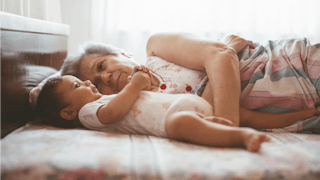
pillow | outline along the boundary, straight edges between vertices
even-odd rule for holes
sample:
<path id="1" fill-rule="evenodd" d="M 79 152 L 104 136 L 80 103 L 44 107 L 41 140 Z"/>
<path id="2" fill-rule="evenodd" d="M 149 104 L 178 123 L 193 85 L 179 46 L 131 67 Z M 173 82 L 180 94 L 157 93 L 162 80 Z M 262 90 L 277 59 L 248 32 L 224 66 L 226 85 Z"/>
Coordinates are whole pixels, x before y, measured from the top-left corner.
<path id="1" fill-rule="evenodd" d="M 29 92 L 36 87 L 45 79 L 50 76 L 59 72 L 55 69 L 50 67 L 43 66 L 29 65 L 22 65 L 17 68 L 22 71 L 19 72 L 14 72 L 13 70 L 14 75 L 4 72 L 7 69 L 3 69 L 1 80 L 1 99 L 2 103 L 1 110 L 1 138 L 2 138 L 9 133 L 14 130 L 28 122 L 34 120 L 36 116 L 30 105 L 28 101 L 29 97 Z M 7 67 L 9 73 L 10 68 Z M 32 95 L 34 96 L 34 92 Z"/>
<path id="2" fill-rule="evenodd" d="M 48 76 L 48 75 L 42 78 L 44 79 L 39 83 L 38 84 L 38 85 L 31 89 L 31 91 L 29 93 L 29 103 L 32 109 L 35 110 L 37 99 L 41 90 L 43 86 L 47 80 L 53 77 L 59 76 L 61 75 L 61 71 L 57 71 L 57 72 Z M 43 73 L 42 75 L 44 75 Z"/>

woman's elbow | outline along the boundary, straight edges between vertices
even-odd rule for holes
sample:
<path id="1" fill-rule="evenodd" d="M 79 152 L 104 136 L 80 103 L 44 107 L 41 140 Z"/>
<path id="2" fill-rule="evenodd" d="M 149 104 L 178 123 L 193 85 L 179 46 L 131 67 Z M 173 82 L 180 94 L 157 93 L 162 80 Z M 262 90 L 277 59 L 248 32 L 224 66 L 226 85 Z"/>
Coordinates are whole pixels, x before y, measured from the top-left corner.
<path id="1" fill-rule="evenodd" d="M 238 64 L 239 61 L 236 53 L 234 49 L 223 43 L 217 42 L 219 43 L 216 43 L 208 45 L 205 51 L 206 56 L 205 61 L 207 62 L 203 62 L 206 64 L 209 60 L 209 62 L 216 61 L 223 61 L 228 60 L 236 64 Z"/>
<path id="2" fill-rule="evenodd" d="M 162 35 L 161 33 L 156 33 L 158 34 L 155 34 L 150 37 L 149 38 L 147 42 L 146 49 L 147 57 L 153 56 L 157 56 L 155 54 L 156 48 L 157 50 L 157 45 L 156 45 L 159 40 L 160 39 Z"/>
<path id="3" fill-rule="evenodd" d="M 184 40 L 192 37 L 195 36 L 189 33 L 175 33 L 165 32 L 163 33 L 158 33 L 153 35 L 148 39 L 146 49 L 148 58 L 150 56 L 160 56 L 158 57 L 164 56 L 168 56 L 168 54 L 172 53 L 171 49 L 179 49 L 180 46 L 180 42 L 184 41 Z"/>
<path id="4" fill-rule="evenodd" d="M 218 53 L 221 54 L 232 55 L 236 55 L 236 51 L 231 47 L 224 43 L 220 42 L 215 42 L 210 44 L 209 44 L 207 48 L 205 49 L 209 52 L 207 53 L 214 54 Z"/>

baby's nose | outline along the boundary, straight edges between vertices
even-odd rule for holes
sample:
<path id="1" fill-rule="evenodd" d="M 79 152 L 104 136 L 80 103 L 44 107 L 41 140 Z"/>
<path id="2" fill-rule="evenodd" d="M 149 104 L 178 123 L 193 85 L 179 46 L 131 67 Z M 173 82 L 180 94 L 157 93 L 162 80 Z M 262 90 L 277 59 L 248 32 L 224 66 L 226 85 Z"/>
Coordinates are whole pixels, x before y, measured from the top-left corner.
<path id="1" fill-rule="evenodd" d="M 91 81 L 90 80 L 86 80 L 85 83 L 85 85 L 91 85 Z"/>

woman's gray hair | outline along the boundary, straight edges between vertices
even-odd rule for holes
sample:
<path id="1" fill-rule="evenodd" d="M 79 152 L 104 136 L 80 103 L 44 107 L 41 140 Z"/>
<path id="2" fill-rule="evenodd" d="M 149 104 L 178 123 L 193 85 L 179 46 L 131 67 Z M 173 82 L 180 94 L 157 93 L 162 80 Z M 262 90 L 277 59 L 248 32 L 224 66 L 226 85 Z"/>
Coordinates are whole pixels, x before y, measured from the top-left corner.
<path id="1" fill-rule="evenodd" d="M 109 44 L 100 43 L 92 42 L 85 42 L 80 48 L 80 53 L 73 55 L 68 56 L 64 61 L 64 63 L 61 69 L 61 74 L 64 75 L 71 75 L 75 76 L 79 78 L 80 76 L 80 67 L 83 60 L 89 56 L 94 56 L 115 55 L 119 55 L 123 52 L 125 52 L 121 49 L 116 47 Z"/>

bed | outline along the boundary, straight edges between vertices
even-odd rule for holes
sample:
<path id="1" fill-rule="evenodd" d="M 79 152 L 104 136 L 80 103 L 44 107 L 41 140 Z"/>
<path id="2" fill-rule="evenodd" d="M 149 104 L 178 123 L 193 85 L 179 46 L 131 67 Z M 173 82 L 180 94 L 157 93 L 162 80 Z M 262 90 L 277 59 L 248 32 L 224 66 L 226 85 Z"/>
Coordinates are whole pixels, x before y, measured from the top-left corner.
<path id="1" fill-rule="evenodd" d="M 2 12 L 1 34 L 1 179 L 273 179 L 320 179 L 320 135 L 314 134 L 305 134 L 282 132 L 266 132 L 271 139 L 270 143 L 264 143 L 260 151 L 256 153 L 251 153 L 241 148 L 226 148 L 208 147 L 157 137 L 141 135 L 115 134 L 94 131 L 81 128 L 71 129 L 63 129 L 45 125 L 37 118 L 28 102 L 28 95 L 30 90 L 47 77 L 57 72 L 60 68 L 67 53 L 69 26 L 26 18 Z"/>

